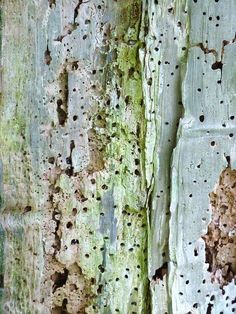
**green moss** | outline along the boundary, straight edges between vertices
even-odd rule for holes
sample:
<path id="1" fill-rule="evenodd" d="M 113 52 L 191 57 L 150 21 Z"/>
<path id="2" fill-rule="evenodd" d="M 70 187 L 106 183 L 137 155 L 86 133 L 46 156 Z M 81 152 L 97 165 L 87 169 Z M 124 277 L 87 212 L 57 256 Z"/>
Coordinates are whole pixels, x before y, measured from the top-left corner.
<path id="1" fill-rule="evenodd" d="M 128 4 L 126 8 L 129 12 L 124 13 L 124 20 L 133 15 L 133 23 L 119 43 L 115 42 L 110 45 L 117 51 L 117 59 L 105 70 L 112 73 L 112 83 L 110 89 L 114 91 L 117 86 L 120 93 L 118 103 L 111 103 L 106 112 L 107 131 L 111 138 L 110 142 L 106 147 L 105 155 L 106 165 L 106 170 L 109 175 L 106 179 L 101 175 L 96 178 L 97 189 L 101 191 L 102 199 L 106 192 L 99 189 L 104 183 L 112 193 L 115 207 L 114 213 L 117 229 L 117 238 L 114 244 L 109 243 L 109 230 L 107 230 L 107 242 L 105 256 L 106 271 L 101 274 L 100 282 L 103 286 L 103 291 L 98 301 L 102 313 L 109 312 L 113 313 L 115 309 L 119 309 L 121 313 L 130 313 L 134 312 L 141 313 L 148 312 L 148 304 L 146 300 L 148 283 L 147 272 L 147 223 L 145 207 L 145 199 L 144 178 L 142 174 L 143 160 L 144 156 L 142 150 L 144 146 L 145 122 L 144 109 L 142 105 L 143 96 L 142 92 L 141 69 L 139 58 L 138 26 L 140 21 L 140 10 L 131 9 Z M 123 286 L 129 286 L 128 293 L 124 293 Z M 105 209 L 101 205 L 101 211 L 106 215 Z M 104 305 L 109 305 L 110 312 Z M 119 34 L 115 33 L 116 37 L 120 38 Z M 137 292 L 134 288 L 138 288 Z"/>
<path id="2" fill-rule="evenodd" d="M 116 9 L 117 12 L 116 17 L 117 21 L 116 22 L 116 28 L 114 33 L 114 37 L 130 39 L 133 39 L 133 35 L 134 34 L 130 33 L 129 29 L 132 29 L 136 31 L 133 31 L 136 35 L 137 36 L 139 32 L 141 13 L 142 8 L 142 4 L 140 0 L 128 0 L 126 1 L 120 2 L 118 3 L 118 7 Z M 132 36 L 127 38 L 127 35 Z"/>
<path id="3" fill-rule="evenodd" d="M 25 117 L 19 115 L 15 115 L 11 120 L 3 121 L 1 123 L 0 138 L 1 144 L 4 148 L 6 150 L 10 152 L 8 153 L 15 151 L 15 152 L 20 150 L 26 145 L 25 138 L 25 134 L 26 124 Z"/>
<path id="4" fill-rule="evenodd" d="M 134 68 L 136 67 L 137 63 L 138 44 L 136 43 L 133 45 L 129 45 L 125 43 L 121 43 L 117 50 L 117 64 L 119 69 L 122 70 L 125 74 L 125 76 L 129 74 L 128 73 L 129 69 L 133 67 Z"/>

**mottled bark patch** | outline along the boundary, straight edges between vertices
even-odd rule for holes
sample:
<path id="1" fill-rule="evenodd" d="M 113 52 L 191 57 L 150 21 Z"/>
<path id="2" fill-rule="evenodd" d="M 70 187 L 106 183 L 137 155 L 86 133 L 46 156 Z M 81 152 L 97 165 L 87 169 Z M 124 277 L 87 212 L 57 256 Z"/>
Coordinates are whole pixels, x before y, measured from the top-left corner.
<path id="1" fill-rule="evenodd" d="M 56 284 L 57 285 L 54 291 L 53 296 L 53 304 L 52 313 L 85 313 L 85 310 L 89 305 L 93 297 L 90 290 L 90 282 L 84 278 L 80 267 L 76 263 L 72 265 L 67 269 L 64 269 L 62 273 L 56 272 L 50 277 L 54 283 L 54 288 Z"/>
<path id="2" fill-rule="evenodd" d="M 208 269 L 212 274 L 212 282 L 218 282 L 222 287 L 234 279 L 236 274 L 236 171 L 228 167 L 221 173 L 218 183 L 213 192 L 210 193 L 210 202 L 212 213 L 212 220 L 208 227 L 208 231 L 204 238 L 206 245 L 206 261 L 209 265 Z"/>
<path id="3" fill-rule="evenodd" d="M 105 146 L 104 148 L 104 143 L 101 142 L 98 135 L 94 129 L 90 129 L 88 132 L 89 149 L 90 155 L 90 162 L 88 166 L 88 172 L 91 173 L 104 169 L 104 152 Z"/>

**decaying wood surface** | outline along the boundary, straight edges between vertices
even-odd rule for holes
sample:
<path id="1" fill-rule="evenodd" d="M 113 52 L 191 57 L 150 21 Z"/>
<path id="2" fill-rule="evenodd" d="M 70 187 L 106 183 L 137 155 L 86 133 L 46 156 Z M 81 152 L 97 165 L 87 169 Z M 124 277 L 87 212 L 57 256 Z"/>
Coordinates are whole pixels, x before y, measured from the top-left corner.
<path id="1" fill-rule="evenodd" d="M 1 0 L 1 68 L 2 76 L 0 116 L 0 182 L 1 196 L 0 295 L 3 313 L 32 314 L 88 313 L 157 314 L 227 314 L 236 311 L 236 229 L 235 225 L 236 205 L 236 158 L 235 149 L 236 79 L 236 4 L 235 0 L 48 0 Z"/>

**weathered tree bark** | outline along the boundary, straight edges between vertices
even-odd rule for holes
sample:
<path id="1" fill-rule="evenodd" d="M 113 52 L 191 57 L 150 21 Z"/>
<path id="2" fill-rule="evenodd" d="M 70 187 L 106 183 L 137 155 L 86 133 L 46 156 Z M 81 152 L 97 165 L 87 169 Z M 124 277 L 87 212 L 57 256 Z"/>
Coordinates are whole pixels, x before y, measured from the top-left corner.
<path id="1" fill-rule="evenodd" d="M 236 0 L 146 0 L 1 0 L 2 23 L 1 42 L 2 88 L 0 124 L 1 192 L 0 298 L 3 313 L 55 313 L 133 313 L 175 314 L 196 313 L 230 313 L 236 311 L 236 229 L 236 170 L 235 140 L 235 56 Z"/>

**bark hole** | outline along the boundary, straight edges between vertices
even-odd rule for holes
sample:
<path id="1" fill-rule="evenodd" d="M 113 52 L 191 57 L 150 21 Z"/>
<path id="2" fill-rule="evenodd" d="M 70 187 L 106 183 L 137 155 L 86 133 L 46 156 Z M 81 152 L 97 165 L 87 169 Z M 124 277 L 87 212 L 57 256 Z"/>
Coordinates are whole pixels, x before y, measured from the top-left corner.
<path id="1" fill-rule="evenodd" d="M 219 181 L 214 190 L 214 191 L 209 194 L 210 200 L 210 206 L 212 213 L 212 218 L 208 228 L 208 232 L 203 238 L 206 244 L 206 261 L 209 265 L 208 269 L 212 274 L 211 278 L 213 282 L 218 282 L 222 286 L 235 279 L 236 271 L 236 170 L 233 170 L 228 166 L 220 175 Z"/>
<path id="2" fill-rule="evenodd" d="M 51 52 L 48 47 L 47 45 L 47 48 L 44 54 L 45 63 L 48 65 L 50 65 L 51 61 L 52 61 Z"/>
<path id="3" fill-rule="evenodd" d="M 49 4 L 49 7 L 52 8 L 54 7 L 52 6 L 56 6 L 56 0 L 48 0 Z"/>
<path id="4" fill-rule="evenodd" d="M 4 288 L 4 278 L 3 274 L 0 274 L 0 288 Z"/>
<path id="5" fill-rule="evenodd" d="M 65 299 L 63 299 L 62 306 L 53 308 L 52 313 L 55 314 L 68 314 L 69 312 L 67 311 L 67 307 L 68 301 L 65 297 Z"/>
<path id="6" fill-rule="evenodd" d="M 53 292 L 55 292 L 56 289 L 63 286 L 64 284 L 65 286 L 68 277 L 68 273 L 69 273 L 67 269 L 64 269 L 64 273 L 55 272 L 51 277 L 51 278 L 54 282 L 53 288 Z"/>
<path id="7" fill-rule="evenodd" d="M 213 305 L 210 303 L 209 302 L 207 309 L 207 313 L 205 314 L 211 314 L 212 313 L 212 309 Z"/>
<path id="8" fill-rule="evenodd" d="M 219 69 L 222 70 L 223 65 L 221 61 L 217 61 L 213 64 L 212 65 L 212 69 L 215 70 Z"/>
<path id="9" fill-rule="evenodd" d="M 168 270 L 168 266 L 167 262 L 163 264 L 162 267 L 161 267 L 155 271 L 155 273 L 153 277 L 151 278 L 155 281 L 159 280 L 157 279 L 163 280 L 163 277 L 167 274 Z"/>

